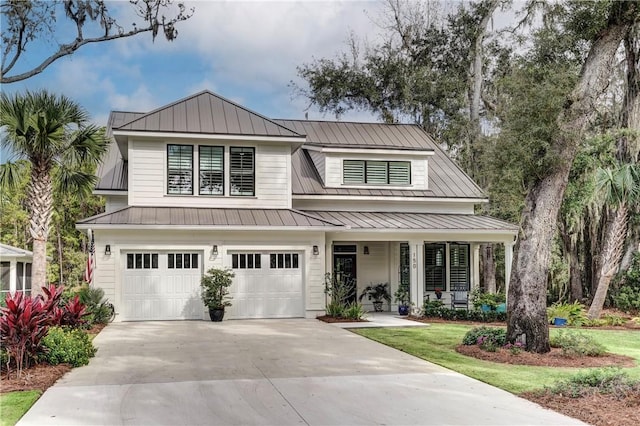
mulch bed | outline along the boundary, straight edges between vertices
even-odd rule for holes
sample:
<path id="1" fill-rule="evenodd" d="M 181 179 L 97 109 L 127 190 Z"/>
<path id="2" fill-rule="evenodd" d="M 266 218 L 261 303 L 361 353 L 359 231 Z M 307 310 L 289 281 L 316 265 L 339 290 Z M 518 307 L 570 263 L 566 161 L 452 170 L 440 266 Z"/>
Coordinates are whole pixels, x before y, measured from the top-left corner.
<path id="1" fill-rule="evenodd" d="M 369 321 L 365 319 L 355 320 L 347 318 L 339 318 L 331 316 L 323 315 L 325 316 L 319 316 L 315 318 L 319 320 L 328 323 L 339 323 L 358 322 L 369 322 Z"/>
<path id="2" fill-rule="evenodd" d="M 67 364 L 51 365 L 42 363 L 23 370 L 20 378 L 16 378 L 16 371 L 11 371 L 8 375 L 6 371 L 3 371 L 0 381 L 0 394 L 16 391 L 35 390 L 39 390 L 43 391 L 51 386 L 66 373 L 71 370 L 71 366 Z"/>

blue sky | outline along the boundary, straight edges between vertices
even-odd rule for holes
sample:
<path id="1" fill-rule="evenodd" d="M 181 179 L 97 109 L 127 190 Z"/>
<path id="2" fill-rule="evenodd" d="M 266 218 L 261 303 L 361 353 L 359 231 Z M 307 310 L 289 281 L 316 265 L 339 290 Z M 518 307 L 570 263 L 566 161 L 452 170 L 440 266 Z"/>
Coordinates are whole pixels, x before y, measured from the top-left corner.
<path id="1" fill-rule="evenodd" d="M 11 92 L 44 88 L 71 97 L 87 109 L 96 124 L 105 125 L 110 110 L 148 111 L 204 89 L 209 89 L 260 113 L 275 118 L 303 118 L 307 102 L 303 97 L 295 97 L 289 84 L 292 79 L 297 81 L 296 66 L 316 58 L 331 57 L 346 49 L 346 41 L 351 31 L 361 37 L 373 41 L 382 31 L 372 20 L 380 15 L 381 3 L 376 1 L 294 1 L 283 2 L 265 1 L 244 2 L 190 1 L 186 6 L 195 8 L 194 17 L 178 25 L 179 37 L 171 44 L 159 36 L 153 44 L 149 33 L 110 42 L 84 46 L 72 55 L 58 60 L 41 74 L 25 81 L 2 86 L 2 91 Z M 54 49 L 57 43 L 68 42 L 68 38 L 61 35 L 55 40 L 35 44 L 25 54 L 23 67 L 37 65 L 45 53 Z M 122 22 L 133 22 L 128 2 L 110 2 L 109 7 L 118 13 Z M 343 119 L 372 121 L 376 118 L 362 111 L 345 115 Z M 311 108 L 309 118 L 332 119 Z M 71 28 L 61 26 L 59 34 L 70 34 Z"/>

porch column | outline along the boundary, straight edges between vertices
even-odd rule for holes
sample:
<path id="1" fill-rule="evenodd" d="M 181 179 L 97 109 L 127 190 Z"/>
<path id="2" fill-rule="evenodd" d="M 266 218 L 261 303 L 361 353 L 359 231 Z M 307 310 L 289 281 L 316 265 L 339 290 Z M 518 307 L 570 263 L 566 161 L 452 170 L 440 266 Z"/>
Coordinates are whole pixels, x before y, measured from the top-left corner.
<path id="1" fill-rule="evenodd" d="M 413 240 L 409 242 L 411 267 L 410 278 L 411 282 L 410 287 L 411 302 L 413 303 L 415 308 L 421 309 L 423 304 L 423 287 L 421 284 L 424 279 L 424 269 L 423 248 L 423 244 L 421 241 Z"/>
<path id="2" fill-rule="evenodd" d="M 329 237 L 325 237 L 325 273 L 329 273 L 333 274 L 333 268 L 332 264 L 333 260 L 332 251 L 333 239 Z"/>
<path id="3" fill-rule="evenodd" d="M 505 292 L 508 296 L 510 277 L 512 268 L 513 256 L 513 249 L 516 242 L 504 242 L 505 252 Z"/>
<path id="4" fill-rule="evenodd" d="M 476 243 L 472 245 L 473 249 L 473 281 L 471 284 L 471 290 L 479 287 L 480 283 L 480 244 Z"/>

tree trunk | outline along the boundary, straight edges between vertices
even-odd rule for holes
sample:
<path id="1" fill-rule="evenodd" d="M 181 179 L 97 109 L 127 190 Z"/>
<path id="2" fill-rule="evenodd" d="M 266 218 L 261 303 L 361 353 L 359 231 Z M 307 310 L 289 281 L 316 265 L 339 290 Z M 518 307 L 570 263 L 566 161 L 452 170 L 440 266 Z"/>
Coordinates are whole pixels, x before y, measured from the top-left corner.
<path id="1" fill-rule="evenodd" d="M 569 255 L 570 287 L 571 301 L 581 301 L 584 297 L 583 291 L 582 270 L 581 265 L 579 260 L 578 245 L 574 239 L 570 238 Z"/>
<path id="2" fill-rule="evenodd" d="M 640 251 L 640 239 L 636 236 L 631 238 L 628 244 L 625 252 L 621 260 L 620 265 L 620 271 L 627 271 L 631 265 L 635 253 Z"/>
<path id="3" fill-rule="evenodd" d="M 481 253 L 482 265 L 483 278 L 484 288 L 485 292 L 495 293 L 497 288 L 496 283 L 496 271 L 494 249 L 493 244 L 482 244 L 480 249 Z"/>
<path id="4" fill-rule="evenodd" d="M 61 234 L 60 226 L 58 223 L 57 228 L 57 249 L 58 253 L 59 271 L 59 283 L 60 285 L 64 285 L 63 273 L 63 250 Z"/>
<path id="5" fill-rule="evenodd" d="M 42 294 L 41 288 L 46 285 L 46 271 L 47 261 L 46 250 L 53 205 L 52 190 L 52 184 L 50 174 L 50 164 L 32 161 L 31 180 L 28 189 L 28 199 L 31 200 L 29 207 L 30 213 L 30 233 L 33 239 L 32 294 Z"/>
<path id="6" fill-rule="evenodd" d="M 577 85 L 566 101 L 565 106 L 558 119 L 559 131 L 552 141 L 550 148 L 555 157 L 557 166 L 549 170 L 548 174 L 535 184 L 526 197 L 522 218 L 520 236 L 515 248 L 513 269 L 510 282 L 507 339 L 512 342 L 518 341 L 523 343 L 528 351 L 543 353 L 550 351 L 546 306 L 547 281 L 552 240 L 556 230 L 559 211 L 566 187 L 570 169 L 585 131 L 595 112 L 596 100 L 607 88 L 617 49 L 626 33 L 637 18 L 639 5 L 634 2 L 612 2 L 608 24 L 597 36 L 583 65 Z"/>
<path id="7" fill-rule="evenodd" d="M 598 279 L 598 285 L 594 297 L 587 315 L 591 319 L 595 319 L 599 317 L 605 302 L 611 279 L 617 271 L 622 253 L 623 244 L 626 236 L 628 211 L 626 205 L 621 205 L 617 210 L 610 226 L 607 226 L 608 231 L 605 237 L 601 258 L 602 258 L 600 272 Z"/>

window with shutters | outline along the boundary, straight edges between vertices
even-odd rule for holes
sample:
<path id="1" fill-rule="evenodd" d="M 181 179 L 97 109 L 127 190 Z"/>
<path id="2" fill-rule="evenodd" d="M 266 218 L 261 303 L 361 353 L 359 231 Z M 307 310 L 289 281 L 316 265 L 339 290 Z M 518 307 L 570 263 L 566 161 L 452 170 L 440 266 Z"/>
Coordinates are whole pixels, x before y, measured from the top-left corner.
<path id="1" fill-rule="evenodd" d="M 437 288 L 444 290 L 446 289 L 446 266 L 445 262 L 446 256 L 446 245 L 438 243 L 439 244 L 425 244 L 425 291 L 433 291 Z"/>
<path id="2" fill-rule="evenodd" d="M 469 291 L 470 287 L 470 264 L 469 253 L 470 249 L 469 245 L 451 243 L 449 248 L 450 250 L 450 287 L 451 291 Z"/>
<path id="3" fill-rule="evenodd" d="M 193 146 L 189 145 L 181 145 L 169 144 L 167 147 L 167 193 L 172 194 L 193 195 Z"/>
<path id="4" fill-rule="evenodd" d="M 411 182 L 411 169 L 409 161 L 403 161 L 343 160 L 343 184 L 350 184 L 392 185 L 409 185 Z"/>
<path id="5" fill-rule="evenodd" d="M 203 195 L 224 195 L 224 147 L 218 146 L 199 146 L 199 193 Z"/>
<path id="6" fill-rule="evenodd" d="M 230 147 L 230 195 L 235 196 L 255 196 L 255 152 L 254 148 L 244 147 Z"/>

